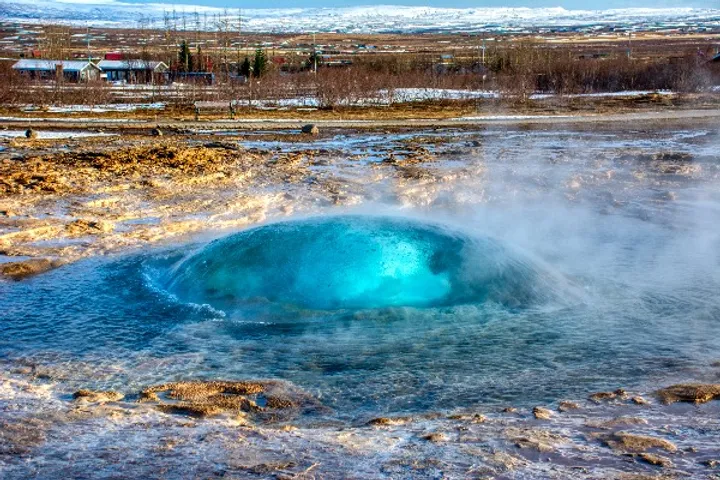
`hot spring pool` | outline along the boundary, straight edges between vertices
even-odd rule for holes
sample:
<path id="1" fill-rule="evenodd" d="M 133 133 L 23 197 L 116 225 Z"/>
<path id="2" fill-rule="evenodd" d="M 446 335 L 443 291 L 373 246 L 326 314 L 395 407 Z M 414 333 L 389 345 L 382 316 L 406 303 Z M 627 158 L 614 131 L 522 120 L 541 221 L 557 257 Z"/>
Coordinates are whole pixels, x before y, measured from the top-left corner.
<path id="1" fill-rule="evenodd" d="M 560 224 L 536 233 L 544 240 L 541 261 L 506 238 L 501 240 L 471 228 L 448 227 L 441 223 L 397 217 L 333 216 L 275 223 L 253 228 L 203 244 L 185 245 L 118 257 L 87 259 L 23 282 L 1 284 L 5 320 L 0 326 L 0 348 L 5 359 L 29 358 L 71 368 L 77 362 L 91 365 L 97 377 L 67 374 L 67 382 L 75 387 L 128 389 L 175 379 L 238 378 L 277 378 L 291 381 L 320 398 L 333 417 L 356 419 L 368 415 L 414 412 L 477 405 L 530 404 L 580 395 L 604 388 L 640 386 L 683 375 L 689 367 L 710 358 L 717 349 L 717 337 L 707 334 L 715 325 L 717 275 L 665 275 L 683 265 L 700 265 L 699 249 L 676 250 L 677 232 L 660 226 L 601 215 L 593 218 L 592 229 Z M 482 219 L 487 231 L 501 231 L 497 225 L 507 226 L 507 216 Z M 603 255 L 590 255 L 587 247 L 604 245 Z"/>
<path id="2" fill-rule="evenodd" d="M 243 305 L 262 303 L 313 310 L 357 310 L 395 307 L 434 308 L 491 302 L 514 307 L 526 306 L 547 299 L 560 280 L 543 271 L 526 258 L 490 238 L 469 236 L 445 227 L 398 218 L 386 217 L 346 216 L 277 223 L 249 230 L 213 242 L 174 266 L 165 287 L 181 300 L 198 304 L 208 304 L 225 312 L 242 310 Z"/>

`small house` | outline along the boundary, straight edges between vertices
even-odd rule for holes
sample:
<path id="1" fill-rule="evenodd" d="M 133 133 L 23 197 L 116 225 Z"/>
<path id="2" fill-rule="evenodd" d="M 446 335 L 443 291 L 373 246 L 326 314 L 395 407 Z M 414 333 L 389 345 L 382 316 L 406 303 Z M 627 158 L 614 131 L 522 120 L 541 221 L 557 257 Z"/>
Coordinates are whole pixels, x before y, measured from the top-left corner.
<path id="1" fill-rule="evenodd" d="M 129 83 L 164 83 L 168 68 L 165 63 L 157 61 L 133 60 L 106 60 L 99 61 L 97 65 L 102 69 L 105 80 L 114 82 L 117 81 Z"/>
<path id="2" fill-rule="evenodd" d="M 86 61 L 50 60 L 28 59 L 22 59 L 14 64 L 12 68 L 21 74 L 33 79 L 61 79 L 72 82 L 78 82 L 96 80 L 100 78 L 101 71 L 99 67 L 90 62 Z"/>

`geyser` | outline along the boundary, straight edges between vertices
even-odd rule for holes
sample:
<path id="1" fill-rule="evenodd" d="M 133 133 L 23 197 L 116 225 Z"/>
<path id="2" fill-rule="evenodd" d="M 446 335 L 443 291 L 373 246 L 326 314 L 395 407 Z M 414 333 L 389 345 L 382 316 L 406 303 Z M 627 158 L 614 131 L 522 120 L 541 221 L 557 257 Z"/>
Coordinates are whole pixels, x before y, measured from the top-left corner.
<path id="1" fill-rule="evenodd" d="M 264 302 L 318 310 L 363 309 L 406 306 L 411 307 L 433 307 L 493 301 L 512 307 L 525 306 L 548 291 L 538 269 L 525 258 L 512 253 L 493 239 L 472 237 L 442 226 L 389 217 L 342 216 L 276 223 L 255 228 L 214 241 L 176 266 L 169 279 L 168 288 L 181 299 L 228 310 L 251 303 Z"/>

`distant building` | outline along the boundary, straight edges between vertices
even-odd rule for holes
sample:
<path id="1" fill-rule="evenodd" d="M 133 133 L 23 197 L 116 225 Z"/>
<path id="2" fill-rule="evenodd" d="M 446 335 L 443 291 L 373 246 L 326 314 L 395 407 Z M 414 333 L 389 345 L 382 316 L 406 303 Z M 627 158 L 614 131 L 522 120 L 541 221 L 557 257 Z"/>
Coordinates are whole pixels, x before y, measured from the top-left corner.
<path id="1" fill-rule="evenodd" d="M 103 60 L 97 63 L 107 81 L 120 81 L 130 83 L 164 83 L 167 77 L 168 66 L 165 63 L 157 61 L 131 60 Z"/>
<path id="2" fill-rule="evenodd" d="M 99 67 L 92 63 L 85 61 L 51 60 L 22 59 L 14 64 L 12 68 L 21 74 L 33 79 L 64 79 L 65 81 L 78 82 L 96 80 L 100 78 L 101 70 Z"/>
<path id="3" fill-rule="evenodd" d="M 105 60 L 124 60 L 125 58 L 123 53 L 121 52 L 109 52 L 105 54 L 104 59 Z"/>

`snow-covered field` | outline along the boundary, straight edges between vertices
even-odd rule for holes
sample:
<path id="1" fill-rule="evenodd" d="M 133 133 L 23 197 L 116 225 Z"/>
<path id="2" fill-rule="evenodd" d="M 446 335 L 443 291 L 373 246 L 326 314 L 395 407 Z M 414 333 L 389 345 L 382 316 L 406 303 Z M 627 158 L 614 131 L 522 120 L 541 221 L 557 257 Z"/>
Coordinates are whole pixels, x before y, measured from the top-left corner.
<path id="1" fill-rule="evenodd" d="M 391 91 L 379 91 L 375 96 L 340 100 L 338 104 L 348 106 L 387 106 L 392 104 L 446 100 L 465 100 L 499 98 L 502 96 L 498 91 L 482 90 L 466 90 L 427 88 L 401 88 Z M 84 113 L 128 112 L 147 110 L 164 110 L 167 104 L 160 102 L 140 103 L 89 105 L 26 105 L 20 108 L 24 112 L 63 113 L 69 114 Z M 235 107 L 251 107 L 270 110 L 298 108 L 318 108 L 322 106 L 321 102 L 313 96 L 300 96 L 282 99 L 238 99 L 231 102 Z M 654 94 L 661 95 L 675 95 L 674 92 L 662 90 L 658 91 L 638 90 L 626 91 L 562 95 L 543 93 L 530 94 L 530 99 L 542 101 L 557 98 L 631 98 Z M 199 101 L 194 104 L 201 109 L 229 109 L 230 101 Z"/>
<path id="2" fill-rule="evenodd" d="M 376 95 L 358 98 L 350 98 L 339 100 L 337 104 L 347 106 L 386 106 L 391 104 L 447 100 L 466 100 L 500 98 L 502 96 L 500 92 L 488 90 L 469 90 L 426 88 L 398 88 L 391 92 L 385 90 L 379 91 Z M 250 106 L 260 109 L 309 108 L 316 108 L 321 106 L 321 102 L 312 96 L 278 99 L 241 99 L 231 102 L 236 106 L 246 107 Z M 653 94 L 666 95 L 674 95 L 674 92 L 668 91 L 633 90 L 626 91 L 561 95 L 549 93 L 536 93 L 529 96 L 531 100 L 546 100 L 556 98 L 625 98 L 640 97 Z M 229 101 L 208 101 L 195 103 L 201 108 L 229 108 Z"/>
<path id="3" fill-rule="evenodd" d="M 129 103 L 127 104 L 114 104 L 90 105 L 75 105 L 53 106 L 47 106 L 29 105 L 21 109 L 25 112 L 35 112 L 40 111 L 50 113 L 95 113 L 118 112 L 129 112 L 141 110 L 162 110 L 166 107 L 164 103 L 137 104 Z"/>
<path id="4" fill-rule="evenodd" d="M 636 8 L 597 10 L 569 10 L 561 7 L 547 8 L 467 8 L 463 9 L 384 5 L 330 8 L 243 9 L 239 12 L 237 8 L 228 9 L 215 7 L 161 3 L 138 4 L 112 0 L 4 0 L 0 5 L 0 18 L 30 22 L 61 21 L 84 25 L 125 27 L 136 23 L 141 17 L 160 27 L 164 12 L 176 12 L 176 16 L 193 18 L 194 13 L 225 16 L 232 28 L 236 28 L 239 13 L 242 17 L 242 30 L 254 32 L 306 32 L 310 31 L 357 32 L 415 32 L 438 31 L 468 32 L 479 31 L 520 30 L 542 27 L 557 27 L 638 26 L 655 29 L 678 27 L 701 27 L 720 28 L 720 9 L 684 8 Z"/>
<path id="5" fill-rule="evenodd" d="M 116 134 L 98 132 L 82 131 L 77 131 L 73 130 L 71 131 L 36 131 L 37 138 L 42 139 L 56 139 L 88 137 L 113 136 Z M 25 137 L 25 130 L 0 130 L 0 138 L 12 138 Z"/>

